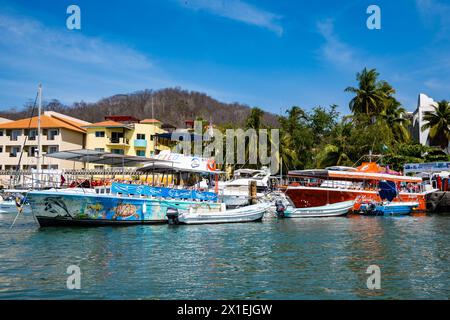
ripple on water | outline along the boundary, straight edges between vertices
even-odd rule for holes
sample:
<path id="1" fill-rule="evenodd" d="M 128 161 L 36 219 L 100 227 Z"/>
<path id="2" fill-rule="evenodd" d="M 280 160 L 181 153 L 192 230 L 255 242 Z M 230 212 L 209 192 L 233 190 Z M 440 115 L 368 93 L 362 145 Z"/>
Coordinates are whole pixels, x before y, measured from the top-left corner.
<path id="1" fill-rule="evenodd" d="M 190 226 L 141 226 L 118 228 L 55 228 L 39 229 L 30 215 L 20 216 L 13 230 L 9 229 L 15 215 L 0 215 L 0 299 L 25 298 L 31 299 L 42 298 L 70 299 L 74 298 L 123 299 L 356 299 L 387 299 L 448 298 L 450 285 L 449 240 L 450 218 L 437 216 L 413 218 L 348 218 L 283 220 L 269 219 L 261 223 Z M 382 291 L 369 291 L 366 286 L 366 268 L 372 264 L 380 265 L 382 275 Z M 82 274 L 82 290 L 66 290 L 66 268 L 73 264 L 80 266 Z"/>

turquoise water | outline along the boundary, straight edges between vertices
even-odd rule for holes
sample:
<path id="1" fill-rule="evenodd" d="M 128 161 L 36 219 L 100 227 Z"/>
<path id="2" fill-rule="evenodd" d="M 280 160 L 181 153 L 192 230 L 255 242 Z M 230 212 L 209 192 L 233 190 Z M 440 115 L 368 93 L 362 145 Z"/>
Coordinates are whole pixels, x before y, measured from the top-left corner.
<path id="1" fill-rule="evenodd" d="M 9 230 L 14 214 L 0 214 L 0 299 L 177 299 L 434 299 L 448 299 L 450 295 L 450 217 L 434 216 L 394 218 L 368 217 L 292 220 L 269 219 L 259 223 L 192 226 L 144 226 L 71 229 L 39 229 L 30 215 L 20 217 L 13 229 Z M 81 290 L 67 290 L 66 285 L 66 268 L 72 264 L 81 267 Z M 366 268 L 374 263 L 381 268 L 381 290 L 368 290 Z"/>

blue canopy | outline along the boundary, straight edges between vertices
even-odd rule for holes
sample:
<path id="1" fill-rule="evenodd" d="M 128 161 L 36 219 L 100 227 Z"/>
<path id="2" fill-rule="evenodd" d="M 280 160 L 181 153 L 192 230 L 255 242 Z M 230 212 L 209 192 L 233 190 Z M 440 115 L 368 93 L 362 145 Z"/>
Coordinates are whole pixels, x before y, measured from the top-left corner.
<path id="1" fill-rule="evenodd" d="M 398 191 L 396 187 L 396 183 L 393 181 L 389 181 L 381 180 L 379 183 L 379 196 L 380 196 L 382 200 L 386 200 L 391 201 L 398 195 Z"/>
<path id="2" fill-rule="evenodd" d="M 130 195 L 141 195 L 159 197 L 166 198 L 187 199 L 207 201 L 217 201 L 217 194 L 210 192 L 203 192 L 195 190 L 181 189 L 176 189 L 160 187 L 156 187 L 144 185 L 138 185 L 118 183 L 112 183 L 111 188 L 111 193 L 118 193 Z"/>

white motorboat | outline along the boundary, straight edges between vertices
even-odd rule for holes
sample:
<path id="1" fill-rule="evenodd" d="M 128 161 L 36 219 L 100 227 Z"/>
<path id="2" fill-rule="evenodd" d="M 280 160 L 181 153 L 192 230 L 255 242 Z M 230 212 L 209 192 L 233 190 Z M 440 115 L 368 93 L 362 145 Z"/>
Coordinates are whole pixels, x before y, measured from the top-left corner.
<path id="1" fill-rule="evenodd" d="M 344 216 L 353 208 L 355 201 L 347 201 L 330 204 L 322 206 L 301 208 L 287 207 L 287 208 L 282 204 L 277 202 L 276 206 L 277 208 L 277 216 L 284 218 L 310 218 L 327 217 L 331 217 Z"/>
<path id="2" fill-rule="evenodd" d="M 187 210 L 174 209 L 167 212 L 167 216 L 170 224 L 208 224 L 231 223 L 237 223 L 261 221 L 264 215 L 269 209 L 271 205 L 270 203 L 261 203 L 253 205 L 250 205 L 234 209 L 226 209 L 226 205 L 222 203 L 220 210 L 213 208 L 209 209 L 192 207 Z"/>
<path id="3" fill-rule="evenodd" d="M 226 204 L 230 208 L 249 205 L 249 185 L 252 181 L 256 181 L 257 193 L 257 197 L 262 197 L 269 186 L 269 179 L 271 174 L 268 168 L 263 167 L 261 170 L 245 169 L 240 169 L 235 171 L 232 180 L 221 182 L 218 187 L 220 200 Z"/>
<path id="4" fill-rule="evenodd" d="M 28 192 L 28 190 L 19 190 L 8 189 L 3 191 L 2 195 L 0 195 L 0 213 L 17 213 L 18 207 L 16 203 L 16 201 L 22 201 L 24 198 L 24 193 Z M 22 205 L 26 210 L 29 206 L 30 205 L 26 203 Z"/>

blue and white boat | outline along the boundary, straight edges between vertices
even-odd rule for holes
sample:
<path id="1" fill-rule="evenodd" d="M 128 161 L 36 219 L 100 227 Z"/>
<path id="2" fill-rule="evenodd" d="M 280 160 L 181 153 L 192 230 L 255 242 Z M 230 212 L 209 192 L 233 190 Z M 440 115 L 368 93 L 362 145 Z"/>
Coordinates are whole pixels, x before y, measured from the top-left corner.
<path id="1" fill-rule="evenodd" d="M 148 224 L 167 223 L 167 209 L 174 209 L 187 210 L 191 208 L 206 208 L 221 211 L 221 204 L 217 202 L 217 194 L 210 192 L 201 192 L 194 190 L 165 188 L 140 185 L 113 183 L 110 194 L 104 194 L 72 192 L 67 189 L 63 191 L 53 190 L 29 192 L 27 196 L 31 206 L 33 214 L 41 227 L 54 226 L 94 226 L 115 225 Z"/>
<path id="2" fill-rule="evenodd" d="M 413 210 L 419 206 L 418 202 L 393 201 L 398 195 L 398 191 L 395 182 L 381 180 L 378 186 L 379 188 L 378 193 L 382 201 L 380 202 L 376 202 L 372 201 L 360 203 L 359 209 L 359 213 L 363 215 L 374 216 L 397 216 L 410 215 L 413 211 Z"/>
<path id="3" fill-rule="evenodd" d="M 410 215 L 413 211 L 413 210 L 419 206 L 419 202 L 382 202 L 378 203 L 362 203 L 360 206 L 359 213 L 364 215 L 375 216 L 395 216 Z"/>

